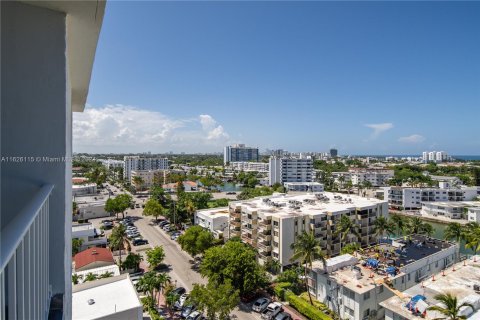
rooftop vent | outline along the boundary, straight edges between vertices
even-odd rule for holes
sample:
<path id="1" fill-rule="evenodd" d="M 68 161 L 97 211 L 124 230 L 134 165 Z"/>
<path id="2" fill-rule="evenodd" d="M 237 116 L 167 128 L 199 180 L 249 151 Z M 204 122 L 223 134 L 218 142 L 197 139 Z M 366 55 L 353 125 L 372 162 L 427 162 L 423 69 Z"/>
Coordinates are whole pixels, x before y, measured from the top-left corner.
<path id="1" fill-rule="evenodd" d="M 92 305 L 96 303 L 95 302 L 94 299 L 90 299 L 87 301 L 88 305 Z"/>

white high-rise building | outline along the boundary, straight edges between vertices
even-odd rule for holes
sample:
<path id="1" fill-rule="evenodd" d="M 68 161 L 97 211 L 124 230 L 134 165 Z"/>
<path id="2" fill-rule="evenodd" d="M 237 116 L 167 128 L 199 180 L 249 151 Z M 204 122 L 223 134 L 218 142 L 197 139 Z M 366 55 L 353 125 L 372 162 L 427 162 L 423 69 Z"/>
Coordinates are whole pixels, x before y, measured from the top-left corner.
<path id="1" fill-rule="evenodd" d="M 236 144 L 231 146 L 226 146 L 224 149 L 224 164 L 232 162 L 239 162 L 250 161 L 259 162 L 259 151 L 257 147 L 246 147 L 245 144 Z"/>
<path id="2" fill-rule="evenodd" d="M 272 185 L 276 183 L 284 184 L 286 182 L 313 182 L 313 161 L 310 157 L 308 158 L 279 157 L 271 156 L 269 162 L 269 184 Z"/>
<path id="3" fill-rule="evenodd" d="M 1 100 L 1 161 L 0 276 L 0 319 L 72 319 L 72 283 L 71 279 L 72 257 L 71 241 L 72 237 L 72 112 L 82 112 L 86 102 L 94 58 L 105 9 L 105 1 L 1 1 Z"/>
<path id="4" fill-rule="evenodd" d="M 425 163 L 430 162 L 434 162 L 438 163 L 446 161 L 450 160 L 449 159 L 448 154 L 444 151 L 424 151 L 422 154 L 422 161 Z"/>
<path id="5" fill-rule="evenodd" d="M 169 169 L 169 160 L 166 158 L 145 158 L 137 156 L 124 156 L 124 170 L 123 174 L 124 176 L 124 180 L 130 181 L 131 177 L 132 171 L 141 170 L 164 170 Z"/>

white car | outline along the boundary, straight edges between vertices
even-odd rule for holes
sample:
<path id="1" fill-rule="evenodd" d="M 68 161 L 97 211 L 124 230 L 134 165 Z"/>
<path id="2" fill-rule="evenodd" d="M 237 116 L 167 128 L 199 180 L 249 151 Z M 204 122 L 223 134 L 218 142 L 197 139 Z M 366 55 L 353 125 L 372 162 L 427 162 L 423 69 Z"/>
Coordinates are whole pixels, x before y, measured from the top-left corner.
<path id="1" fill-rule="evenodd" d="M 186 319 L 187 320 L 198 320 L 202 319 L 202 315 L 199 311 L 195 311 L 191 313 Z"/>
<path id="2" fill-rule="evenodd" d="M 188 297 L 188 294 L 185 293 L 180 296 L 179 300 L 175 302 L 174 307 L 174 309 L 179 310 L 181 310 L 185 303 Z"/>
<path id="3" fill-rule="evenodd" d="M 262 319 L 264 319 L 268 320 L 272 319 L 278 314 L 283 311 L 283 308 L 281 303 L 277 302 L 271 302 L 267 307 L 261 314 Z"/>

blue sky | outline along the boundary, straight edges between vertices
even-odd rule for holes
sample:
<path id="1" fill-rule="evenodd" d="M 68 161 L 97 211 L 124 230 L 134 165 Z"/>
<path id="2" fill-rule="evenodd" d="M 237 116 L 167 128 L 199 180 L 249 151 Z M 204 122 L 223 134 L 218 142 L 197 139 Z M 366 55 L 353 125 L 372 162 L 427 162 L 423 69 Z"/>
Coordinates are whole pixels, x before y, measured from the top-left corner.
<path id="1" fill-rule="evenodd" d="M 95 61 L 86 112 L 74 115 L 74 151 L 105 152 L 164 152 L 168 151 L 205 152 L 221 151 L 224 144 L 239 142 L 264 148 L 281 148 L 292 151 L 323 151 L 336 146 L 341 154 L 416 154 L 428 149 L 444 150 L 452 154 L 480 154 L 480 2 L 168 2 L 112 2 L 108 3 Z"/>

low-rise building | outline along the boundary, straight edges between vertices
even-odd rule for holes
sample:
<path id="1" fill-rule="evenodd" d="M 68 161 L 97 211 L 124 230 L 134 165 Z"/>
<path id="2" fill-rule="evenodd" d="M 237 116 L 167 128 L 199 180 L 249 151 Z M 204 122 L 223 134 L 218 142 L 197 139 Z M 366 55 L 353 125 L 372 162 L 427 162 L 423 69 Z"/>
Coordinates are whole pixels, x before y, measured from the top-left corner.
<path id="1" fill-rule="evenodd" d="M 364 198 L 354 195 L 347 196 L 343 194 L 326 193 L 310 193 L 293 195 L 277 194 L 267 197 L 260 197 L 243 201 L 233 201 L 229 203 L 230 220 L 229 237 L 240 237 L 242 241 L 251 245 L 259 251 L 258 259 L 261 264 L 274 260 L 278 261 L 283 267 L 292 264 L 293 251 L 290 246 L 302 232 L 314 232 L 317 239 L 321 241 L 324 251 L 330 256 L 340 254 L 340 236 L 335 234 L 335 226 L 343 215 L 347 216 L 359 227 L 360 238 L 352 239 L 350 234 L 349 239 L 358 241 L 363 248 L 375 243 L 377 239 L 373 230 L 373 223 L 377 217 L 388 215 L 388 206 L 386 201 Z"/>
<path id="2" fill-rule="evenodd" d="M 76 275 L 78 276 L 78 282 L 81 283 L 85 282 L 85 280 L 88 274 L 94 274 L 99 279 L 102 275 L 109 274 L 109 276 L 119 276 L 120 274 L 120 270 L 118 266 L 116 265 L 106 265 L 108 266 L 104 266 L 81 271 L 73 272 L 71 276 Z"/>
<path id="3" fill-rule="evenodd" d="M 256 172 L 258 172 L 267 173 L 269 169 L 269 165 L 268 163 L 260 162 L 251 162 L 241 161 L 239 162 L 230 162 L 229 164 L 231 169 L 235 171 Z"/>
<path id="4" fill-rule="evenodd" d="M 218 238 L 224 236 L 224 232 L 227 231 L 229 222 L 229 207 L 221 207 L 223 208 L 207 209 L 195 211 L 194 220 L 195 225 L 199 225 L 208 230 L 212 232 Z"/>
<path id="5" fill-rule="evenodd" d="M 196 191 L 198 190 L 198 186 L 196 182 L 190 181 L 183 181 L 182 184 L 183 182 L 184 191 L 189 192 Z M 177 183 L 170 183 L 162 185 L 162 187 L 166 192 L 170 192 L 171 193 L 176 192 L 177 187 Z"/>
<path id="6" fill-rule="evenodd" d="M 83 250 L 92 247 L 104 247 L 107 245 L 107 241 L 106 237 L 99 236 L 97 232 L 92 223 L 83 223 L 79 224 L 73 223 L 72 226 L 72 239 L 82 239 L 82 244 L 79 250 Z"/>
<path id="7" fill-rule="evenodd" d="M 78 212 L 77 219 L 80 220 L 92 219 L 111 216 L 111 213 L 105 211 L 105 204 L 108 197 L 101 195 L 97 196 L 85 196 L 77 197 L 73 200 L 77 203 Z"/>
<path id="8" fill-rule="evenodd" d="M 480 201 L 448 201 L 446 202 L 423 202 L 421 211 L 422 215 L 428 215 L 436 217 L 439 216 L 443 216 L 452 219 L 466 219 L 471 220 L 467 216 L 470 208 L 472 212 L 476 211 L 480 211 Z M 472 219 L 472 221 L 476 221 L 476 219 Z"/>
<path id="9" fill-rule="evenodd" d="M 139 320 L 143 319 L 143 308 L 128 274 L 124 274 L 118 276 L 91 281 L 73 286 L 72 307 L 72 320 L 78 320 L 100 319 L 105 320 Z"/>
<path id="10" fill-rule="evenodd" d="M 388 201 L 390 207 L 398 209 L 413 210 L 417 210 L 422 207 L 422 203 L 427 202 L 450 201 L 448 202 L 456 201 L 454 202 L 463 201 L 471 201 L 475 199 L 478 191 L 476 187 L 450 188 L 421 188 L 399 187 L 386 187 L 384 190 L 384 199 Z"/>
<path id="11" fill-rule="evenodd" d="M 320 183 L 316 182 L 287 182 L 283 184 L 287 192 L 289 191 L 298 192 L 323 192 L 324 190 L 324 185 Z"/>
<path id="12" fill-rule="evenodd" d="M 97 185 L 94 183 L 88 183 L 84 184 L 76 184 L 72 185 L 72 196 L 74 197 L 84 195 L 88 195 L 97 194 Z"/>
<path id="13" fill-rule="evenodd" d="M 124 166 L 124 161 L 120 160 L 110 159 L 102 159 L 98 161 L 100 161 L 104 167 L 110 170 L 118 168 L 123 168 Z"/>
<path id="14" fill-rule="evenodd" d="M 346 172 L 333 172 L 332 175 L 336 183 L 345 183 L 350 181 L 354 185 L 361 185 L 366 183 L 366 182 L 370 183 L 372 187 L 380 187 L 387 186 L 387 181 L 394 177 L 394 170 L 384 169 L 369 168 L 369 169 L 360 168 L 350 169 L 350 170 Z"/>
<path id="15" fill-rule="evenodd" d="M 442 305 L 441 302 L 435 299 L 435 295 L 450 293 L 456 297 L 459 305 L 465 302 L 470 304 L 474 307 L 461 307 L 458 316 L 463 316 L 467 319 L 480 319 L 480 271 L 480 257 L 475 256 L 448 268 L 435 276 L 427 279 L 403 292 L 401 295 L 395 295 L 384 301 L 380 302 L 380 306 L 385 309 L 385 320 L 402 320 L 441 319 L 445 316 L 433 310 L 427 310 L 431 306 Z"/>
<path id="16" fill-rule="evenodd" d="M 480 205 L 476 205 L 467 208 L 467 218 L 468 222 L 475 222 L 480 223 Z M 478 201 L 475 203 L 479 203 Z"/>
<path id="17" fill-rule="evenodd" d="M 455 263 L 459 248 L 458 244 L 419 235 L 412 235 L 407 239 L 401 238 L 366 249 L 363 253 L 356 256 L 344 255 L 328 259 L 325 266 L 321 261 L 315 261 L 309 271 L 307 279 L 310 293 L 340 315 L 341 319 L 352 319 L 356 320 L 371 319 L 384 319 L 384 309 L 378 304 L 414 286 Z"/>
<path id="18" fill-rule="evenodd" d="M 74 268 L 76 272 L 81 271 L 107 266 L 114 265 L 115 263 L 112 253 L 109 248 L 100 248 L 96 247 L 87 249 L 76 254 L 73 259 L 74 263 Z"/>
<path id="19" fill-rule="evenodd" d="M 157 171 L 165 171 L 163 170 L 132 170 L 131 172 L 131 176 L 130 183 L 136 187 L 137 188 L 148 188 L 152 186 L 154 184 L 155 180 L 155 176 L 157 173 Z M 138 186 L 136 181 L 139 177 L 141 180 L 141 182 Z"/>

